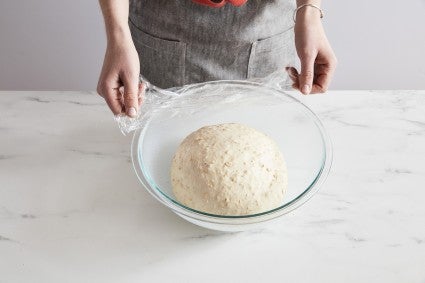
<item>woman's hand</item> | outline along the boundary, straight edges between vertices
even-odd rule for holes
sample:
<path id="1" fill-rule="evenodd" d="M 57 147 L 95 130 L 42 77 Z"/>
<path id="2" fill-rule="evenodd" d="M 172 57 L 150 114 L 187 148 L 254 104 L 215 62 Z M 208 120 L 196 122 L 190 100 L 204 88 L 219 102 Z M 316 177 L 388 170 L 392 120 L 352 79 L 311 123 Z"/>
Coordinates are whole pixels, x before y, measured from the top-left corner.
<path id="1" fill-rule="evenodd" d="M 286 68 L 293 83 L 293 87 L 305 94 L 326 92 L 333 76 L 336 66 L 337 60 L 326 36 L 320 18 L 320 11 L 312 7 L 304 7 L 298 11 L 296 19 L 295 30 L 295 42 L 296 48 L 301 64 L 301 71 L 300 73 L 293 67 Z"/>
<path id="2" fill-rule="evenodd" d="M 114 39 L 109 38 L 102 69 L 97 87 L 97 91 L 106 101 L 109 107 L 115 115 L 123 113 L 130 117 L 135 117 L 141 104 L 141 99 L 139 96 L 142 87 L 139 83 L 139 75 L 140 71 L 139 58 L 131 37 L 129 30 L 124 34 L 117 35 Z"/>
<path id="3" fill-rule="evenodd" d="M 125 113 L 131 117 L 136 117 L 141 101 L 139 94 L 142 90 L 139 80 L 140 64 L 138 55 L 132 39 L 128 23 L 129 0 L 99 0 L 100 6 L 104 17 L 107 40 L 107 47 L 102 69 L 97 87 L 97 91 L 106 101 L 109 107 L 115 115 Z"/>

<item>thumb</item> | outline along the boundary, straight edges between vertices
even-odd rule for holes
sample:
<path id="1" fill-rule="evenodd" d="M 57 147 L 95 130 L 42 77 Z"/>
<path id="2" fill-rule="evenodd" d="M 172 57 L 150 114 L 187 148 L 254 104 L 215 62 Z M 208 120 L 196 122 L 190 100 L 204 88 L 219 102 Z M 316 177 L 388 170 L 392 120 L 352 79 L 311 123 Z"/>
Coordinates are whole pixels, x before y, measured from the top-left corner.
<path id="1" fill-rule="evenodd" d="M 128 75 L 124 75 L 122 79 L 124 87 L 124 106 L 126 115 L 130 117 L 136 117 L 138 110 L 138 101 L 139 87 L 138 76 L 136 75 L 132 75 L 126 74 Z"/>
<path id="2" fill-rule="evenodd" d="M 301 61 L 301 72 L 299 78 L 299 87 L 302 93 L 305 94 L 309 94 L 311 91 L 313 82 L 314 74 L 314 63 L 315 57 L 313 56 L 305 56 Z"/>

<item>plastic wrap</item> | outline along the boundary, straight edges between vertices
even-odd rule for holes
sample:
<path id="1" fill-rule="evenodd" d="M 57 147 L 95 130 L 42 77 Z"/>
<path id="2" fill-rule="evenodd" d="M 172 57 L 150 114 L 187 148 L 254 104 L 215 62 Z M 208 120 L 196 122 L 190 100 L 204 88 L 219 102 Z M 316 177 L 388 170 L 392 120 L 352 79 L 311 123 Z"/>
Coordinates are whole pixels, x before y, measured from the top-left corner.
<path id="1" fill-rule="evenodd" d="M 151 83 L 141 75 L 140 80 L 144 87 L 141 94 L 142 100 L 142 104 L 136 117 L 131 118 L 122 113 L 114 117 L 122 133 L 125 135 L 142 127 L 150 118 L 155 112 L 165 108 L 172 108 L 175 115 L 182 111 L 202 111 L 203 106 L 207 105 L 211 106 L 212 103 L 217 104 L 217 107 L 222 107 L 238 101 L 242 99 L 250 99 L 243 96 L 237 88 L 232 91 L 226 90 L 226 95 L 222 95 L 223 92 L 221 84 L 217 84 L 213 81 L 207 84 L 192 84 L 166 89 L 162 89 L 151 84 Z M 271 87 L 280 90 L 285 90 L 290 88 L 290 81 L 286 71 L 277 71 L 264 78 L 256 78 L 245 80 L 256 83 L 261 86 Z M 203 95 L 182 99 L 188 93 L 195 88 L 201 88 L 205 88 Z"/>

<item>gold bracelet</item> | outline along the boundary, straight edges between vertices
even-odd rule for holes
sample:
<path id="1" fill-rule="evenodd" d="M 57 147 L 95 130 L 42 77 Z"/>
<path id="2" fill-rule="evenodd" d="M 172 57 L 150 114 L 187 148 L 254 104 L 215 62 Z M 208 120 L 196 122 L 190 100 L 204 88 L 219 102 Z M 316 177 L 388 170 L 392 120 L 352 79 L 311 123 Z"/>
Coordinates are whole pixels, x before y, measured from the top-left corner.
<path id="1" fill-rule="evenodd" d="M 320 12 L 320 18 L 323 18 L 324 14 L 321 8 L 313 4 L 305 4 L 301 5 L 294 10 L 293 19 L 295 23 L 296 21 L 297 12 L 301 9 L 307 7 L 312 7 L 319 10 Z"/>

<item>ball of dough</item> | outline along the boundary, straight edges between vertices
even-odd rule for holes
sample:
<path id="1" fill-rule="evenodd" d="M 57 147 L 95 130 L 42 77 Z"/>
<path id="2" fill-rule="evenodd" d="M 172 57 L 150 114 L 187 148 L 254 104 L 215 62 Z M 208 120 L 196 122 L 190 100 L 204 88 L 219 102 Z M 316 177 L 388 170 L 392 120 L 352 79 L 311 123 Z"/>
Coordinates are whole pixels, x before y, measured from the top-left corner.
<path id="1" fill-rule="evenodd" d="M 245 125 L 233 123 L 222 124 L 202 127 L 185 138 L 178 148 L 173 159 L 171 169 L 171 177 L 174 195 L 178 201 L 184 205 L 199 211 L 219 215 L 246 215 L 264 212 L 278 207 L 283 204 L 283 200 L 287 185 L 287 171 L 283 156 L 275 142 L 266 135 Z"/>

